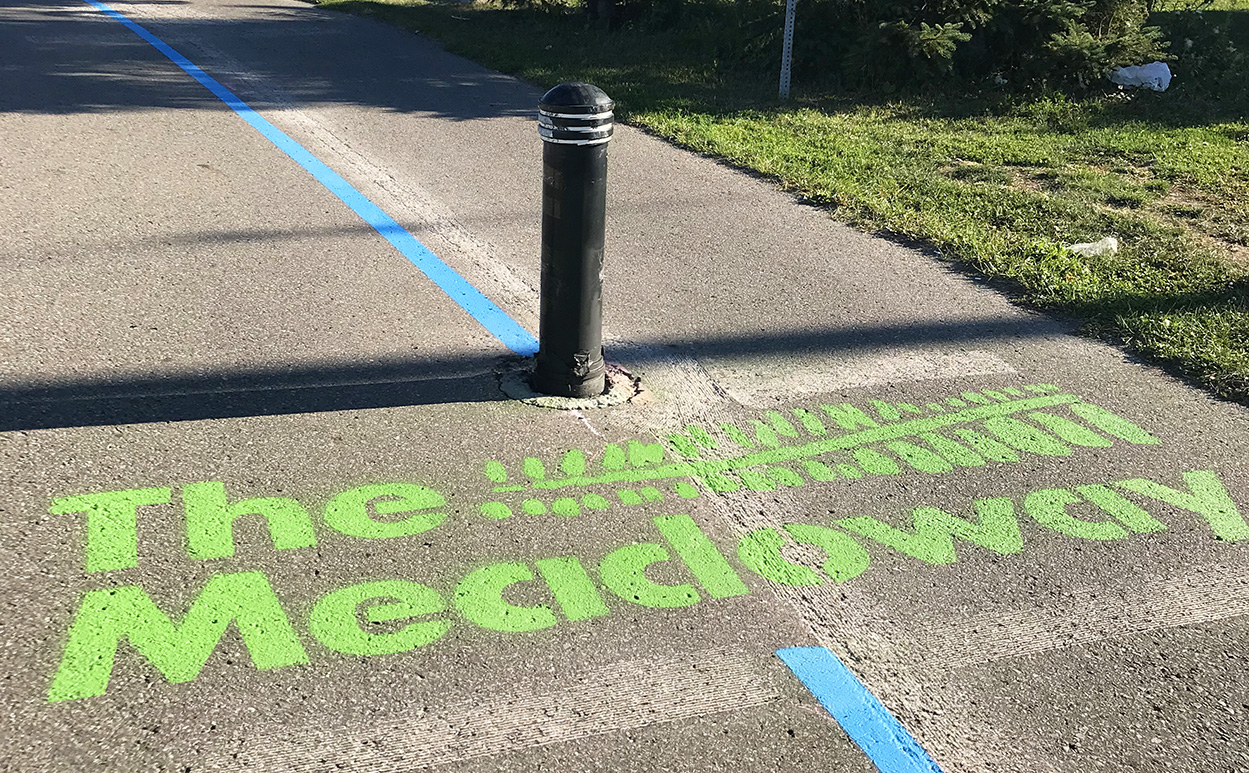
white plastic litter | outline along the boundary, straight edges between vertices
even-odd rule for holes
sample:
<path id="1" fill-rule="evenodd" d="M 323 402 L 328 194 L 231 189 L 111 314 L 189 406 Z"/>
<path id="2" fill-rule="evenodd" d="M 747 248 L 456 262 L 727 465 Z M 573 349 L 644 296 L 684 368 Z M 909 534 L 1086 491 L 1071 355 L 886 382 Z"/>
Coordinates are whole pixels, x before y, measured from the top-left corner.
<path id="1" fill-rule="evenodd" d="M 1068 249 L 1085 257 L 1093 257 L 1105 254 L 1113 255 L 1117 253 L 1119 249 L 1119 244 L 1117 239 L 1113 236 L 1108 236 L 1098 241 L 1089 243 L 1082 243 L 1070 245 Z"/>
<path id="2" fill-rule="evenodd" d="M 1166 63 L 1156 61 L 1145 65 L 1116 68 L 1108 74 L 1111 81 L 1121 86 L 1145 88 L 1161 92 L 1167 89 L 1172 79 L 1172 74 L 1169 67 Z"/>

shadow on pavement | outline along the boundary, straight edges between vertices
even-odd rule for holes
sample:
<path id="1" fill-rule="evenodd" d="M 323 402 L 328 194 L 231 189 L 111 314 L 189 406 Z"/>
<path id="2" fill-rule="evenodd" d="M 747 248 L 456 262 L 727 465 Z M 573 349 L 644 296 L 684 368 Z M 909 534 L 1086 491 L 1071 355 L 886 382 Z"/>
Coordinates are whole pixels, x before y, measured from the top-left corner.
<path id="1" fill-rule="evenodd" d="M 263 15 L 235 19 L 202 17 L 176 0 L 163 0 L 161 18 L 133 13 L 134 2 L 115 0 L 109 6 L 140 24 L 260 110 L 336 103 L 374 106 L 397 112 L 417 112 L 457 122 L 511 115 L 533 118 L 536 101 L 507 77 L 452 56 L 406 32 L 381 24 L 369 33 L 378 39 L 373 46 L 359 46 L 359 22 L 350 25 L 346 16 L 308 8 L 252 6 Z M 159 109 L 227 109 L 218 98 L 175 67 L 160 52 L 115 21 L 77 0 L 37 0 L 19 5 L 0 3 L 0 47 L 9 62 L 0 81 L 0 113 L 63 114 Z M 282 56 L 248 56 L 246 64 L 230 65 L 215 60 L 233 50 L 272 49 L 272 41 L 281 41 Z M 266 101 L 263 95 L 272 89 L 281 101 Z"/>
<path id="2" fill-rule="evenodd" d="M 504 358 L 476 355 L 441 359 L 421 358 L 283 368 L 173 374 L 139 374 L 55 381 L 0 384 L 0 431 L 7 431 L 248 417 L 458 403 L 476 403 L 504 401 L 495 373 Z M 979 320 L 902 326 L 846 327 L 709 338 L 689 341 L 631 341 L 619 344 L 630 365 L 640 365 L 677 355 L 697 357 L 858 353 L 902 347 L 950 344 L 971 345 L 981 341 L 1056 335 L 1062 331 L 1053 321 L 1044 319 L 988 318 Z"/>
<path id="3" fill-rule="evenodd" d="M 278 370 L 259 369 L 189 374 L 139 374 L 108 378 L 87 378 L 47 383 L 0 385 L 0 431 L 22 430 L 279 415 L 451 403 L 503 400 L 494 371 L 500 360 L 479 356 L 448 360 L 414 359 L 398 361 L 316 365 Z"/>

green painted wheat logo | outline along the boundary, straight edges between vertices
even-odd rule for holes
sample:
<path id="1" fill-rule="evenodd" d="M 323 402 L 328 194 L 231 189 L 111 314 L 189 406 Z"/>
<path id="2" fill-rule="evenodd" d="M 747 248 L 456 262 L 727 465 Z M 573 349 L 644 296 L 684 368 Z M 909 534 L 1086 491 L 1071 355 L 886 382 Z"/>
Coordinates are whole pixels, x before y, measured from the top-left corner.
<path id="1" fill-rule="evenodd" d="M 1023 387 L 965 393 L 921 406 L 875 400 L 862 407 L 847 403 L 821 405 L 815 410 L 770 411 L 747 427 L 725 422 L 715 427 L 690 425 L 659 442 L 609 443 L 593 458 L 580 449 L 570 449 L 550 464 L 538 457 L 526 457 L 515 472 L 497 460 L 486 461 L 482 472 L 493 484 L 493 493 L 513 496 L 481 504 L 480 513 L 491 518 L 509 518 L 517 505 L 527 515 L 577 516 L 584 510 L 606 510 L 614 504 L 635 505 L 669 498 L 694 499 L 707 492 L 762 491 L 878 475 L 912 473 L 937 474 L 994 463 L 1016 463 L 1025 455 L 1070 456 L 1079 448 L 1112 446 L 1116 440 L 1151 446 L 1160 441 L 1135 424 L 1048 383 Z"/>

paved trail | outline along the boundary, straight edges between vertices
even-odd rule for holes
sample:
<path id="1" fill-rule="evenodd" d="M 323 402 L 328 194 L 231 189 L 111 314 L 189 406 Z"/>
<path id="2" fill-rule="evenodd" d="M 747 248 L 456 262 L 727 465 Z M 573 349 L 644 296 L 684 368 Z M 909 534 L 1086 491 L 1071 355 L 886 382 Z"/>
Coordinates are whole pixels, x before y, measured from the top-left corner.
<path id="1" fill-rule="evenodd" d="M 112 2 L 0 2 L 0 301 L 0 566 L 1 770 L 439 770 L 1249 771 L 1244 719 L 1249 709 L 1249 416 L 954 275 L 932 257 L 854 232 L 759 181 L 620 126 L 612 143 L 605 303 L 608 356 L 640 378 L 645 393 L 623 406 L 567 413 L 511 401 L 498 388 L 526 331 L 535 332 L 541 148 L 534 121 L 538 90 L 446 54 L 416 35 L 285 0 Z M 358 213 L 365 200 L 385 215 L 381 234 Z M 159 49 L 183 56 L 200 82 Z"/>

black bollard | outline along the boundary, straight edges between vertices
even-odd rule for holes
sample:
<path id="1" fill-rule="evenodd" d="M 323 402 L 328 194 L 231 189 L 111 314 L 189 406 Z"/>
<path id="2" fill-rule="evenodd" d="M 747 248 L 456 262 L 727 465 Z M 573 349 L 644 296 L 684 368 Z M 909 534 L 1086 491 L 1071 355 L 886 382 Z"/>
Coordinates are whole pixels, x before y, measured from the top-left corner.
<path id="1" fill-rule="evenodd" d="M 533 385 L 538 392 L 569 397 L 594 397 L 605 391 L 605 369 L 602 348 L 602 278 L 606 195 L 607 145 L 612 135 L 614 103 L 604 92 L 588 83 L 564 83 L 548 91 L 539 102 L 539 133 L 543 141 L 543 195 L 539 347 Z"/>

